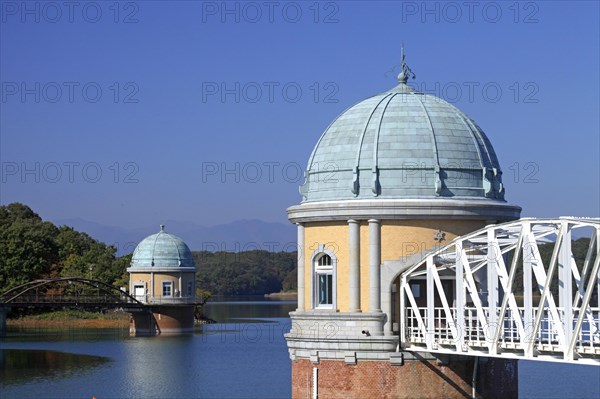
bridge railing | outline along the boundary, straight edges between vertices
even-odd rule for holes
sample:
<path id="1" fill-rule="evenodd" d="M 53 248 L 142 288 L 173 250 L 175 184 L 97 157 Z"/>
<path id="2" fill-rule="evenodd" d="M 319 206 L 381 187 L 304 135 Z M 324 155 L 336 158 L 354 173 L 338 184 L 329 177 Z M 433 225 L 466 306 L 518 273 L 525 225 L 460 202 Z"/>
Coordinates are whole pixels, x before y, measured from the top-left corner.
<path id="1" fill-rule="evenodd" d="M 405 324 L 404 328 L 406 344 L 419 345 L 427 345 L 428 334 L 433 341 L 435 347 L 452 346 L 459 345 L 472 348 L 485 348 L 492 342 L 496 326 L 491 324 L 482 324 L 481 320 L 491 320 L 487 309 L 483 309 L 484 317 L 478 317 L 476 307 L 465 307 L 463 317 L 464 323 L 461 327 L 457 325 L 457 307 L 450 308 L 451 319 L 447 319 L 444 307 L 434 307 L 433 326 L 428 325 L 428 307 L 418 307 L 419 315 L 411 308 L 405 308 Z M 526 350 L 529 343 L 533 341 L 535 349 L 542 351 L 553 351 L 561 345 L 560 338 L 560 327 L 555 324 L 549 309 L 543 309 L 540 327 L 536 333 L 533 328 L 536 314 L 532 314 L 532 320 L 524 320 L 525 307 L 519 307 L 518 318 L 511 310 L 507 310 L 501 327 L 498 342 L 501 347 L 508 349 Z M 577 340 L 576 347 L 578 352 L 600 354 L 600 307 L 588 308 L 587 319 L 583 324 Z M 571 322 L 574 328 L 581 308 L 573 308 L 574 313 Z M 519 334 L 518 320 L 523 320 L 524 330 L 524 335 Z M 557 308 L 561 319 L 564 320 L 564 312 L 563 308 Z M 424 328 L 419 327 L 422 322 Z"/>
<path id="2" fill-rule="evenodd" d="M 79 294 L 42 294 L 44 295 L 29 294 L 21 295 L 11 302 L 11 305 L 15 306 L 29 304 L 52 304 L 75 303 L 88 304 L 99 303 L 97 304 L 109 303 L 138 304 L 126 295 L 119 296 L 104 294 L 100 294 L 87 294 L 83 295 Z"/>
<path id="3" fill-rule="evenodd" d="M 490 226 L 456 238 L 444 246 L 427 251 L 413 265 L 399 267 L 399 283 L 400 335 L 403 349 L 500 357 L 510 357 L 600 365 L 600 219 L 566 217 L 558 219 L 526 219 Z M 412 292 L 416 284 L 425 289 Z M 590 240 L 573 239 L 579 236 Z M 391 320 L 395 316 L 390 310 Z"/>
<path id="4" fill-rule="evenodd" d="M 149 294 L 144 295 L 139 295 L 134 297 L 138 300 L 143 303 L 151 305 L 158 305 L 181 304 L 203 304 L 205 300 L 204 296 L 201 295 L 199 296 L 152 296 Z"/>

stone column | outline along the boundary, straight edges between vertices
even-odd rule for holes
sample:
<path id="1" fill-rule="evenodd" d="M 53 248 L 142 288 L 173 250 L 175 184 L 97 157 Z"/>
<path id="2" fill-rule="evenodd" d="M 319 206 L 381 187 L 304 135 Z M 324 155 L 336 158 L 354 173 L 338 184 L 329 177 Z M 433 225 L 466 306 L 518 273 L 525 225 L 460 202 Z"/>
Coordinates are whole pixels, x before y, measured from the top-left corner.
<path id="1" fill-rule="evenodd" d="M 348 220 L 349 228 L 349 312 L 361 312 L 360 305 L 360 225 L 358 221 L 350 219 L 352 220 Z"/>
<path id="2" fill-rule="evenodd" d="M 304 225 L 300 223 L 297 223 L 297 266 L 298 274 L 297 289 L 298 293 L 297 304 L 298 302 L 297 309 L 299 311 L 305 311 L 305 256 L 304 252 L 305 248 L 305 242 Z"/>
<path id="3" fill-rule="evenodd" d="M 184 296 L 183 294 L 182 279 L 182 274 L 180 271 L 178 279 L 179 289 L 179 297 L 183 297 Z"/>
<path id="4" fill-rule="evenodd" d="M 381 289 L 380 285 L 381 265 L 381 245 L 380 224 L 379 220 L 373 219 L 368 220 L 369 226 L 369 257 L 370 271 L 369 275 L 370 283 L 369 310 L 371 312 L 381 312 Z"/>

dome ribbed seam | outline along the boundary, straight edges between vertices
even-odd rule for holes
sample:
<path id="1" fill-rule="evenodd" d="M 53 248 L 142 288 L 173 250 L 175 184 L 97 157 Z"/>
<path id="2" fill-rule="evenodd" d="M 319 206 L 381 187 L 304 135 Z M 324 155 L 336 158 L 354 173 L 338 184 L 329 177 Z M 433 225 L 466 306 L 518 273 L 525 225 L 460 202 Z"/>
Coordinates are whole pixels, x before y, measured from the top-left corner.
<path id="1" fill-rule="evenodd" d="M 478 129 L 474 126 L 472 124 L 469 119 L 464 113 L 458 111 L 458 114 L 461 118 L 462 121 L 471 133 L 471 136 L 476 145 L 478 157 L 479 157 L 482 169 L 483 168 L 488 166 L 485 163 L 482 158 L 482 152 L 485 152 L 485 154 L 488 164 L 493 167 L 494 163 L 493 163 L 490 155 L 483 139 L 480 134 Z"/>
<path id="2" fill-rule="evenodd" d="M 155 250 L 156 244 L 158 240 L 159 235 L 163 232 L 161 231 L 155 235 L 155 237 L 152 249 L 151 260 L 151 265 L 153 268 L 155 261 L 155 256 L 154 258 L 155 252 Z"/>
<path id="3" fill-rule="evenodd" d="M 374 114 L 377 110 L 379 106 L 385 99 L 389 97 L 393 97 L 393 93 L 389 93 L 384 96 L 377 104 L 373 109 L 370 114 L 369 117 L 366 122 L 362 133 L 360 139 L 358 148 L 356 156 L 355 166 L 357 169 L 360 165 L 360 158 L 363 142 L 371 120 Z M 385 107 L 384 109 L 383 113 L 384 111 L 385 113 Z"/>
<path id="4" fill-rule="evenodd" d="M 347 108 L 336 117 L 327 127 L 323 132 L 319 138 L 312 152 L 311 153 L 307 166 L 307 172 L 311 170 L 314 157 L 317 150 L 323 138 L 328 131 L 332 125 L 334 125 L 337 120 L 349 110 L 358 104 L 353 104 Z"/>
<path id="5" fill-rule="evenodd" d="M 430 128 L 433 148 L 434 161 L 436 161 L 435 170 L 438 174 L 438 179 L 442 180 L 439 174 L 441 167 L 439 162 L 439 158 L 436 139 L 435 137 L 435 133 L 431 119 L 428 111 L 419 97 L 413 93 L 409 93 L 416 98 L 425 114 Z M 440 193 L 436 186 L 436 192 Z"/>
<path id="6" fill-rule="evenodd" d="M 178 246 L 175 242 L 175 240 L 171 237 L 170 236 L 171 242 L 171 244 L 174 245 L 178 255 L 178 265 L 179 267 L 182 263 L 182 257 Z"/>
<path id="7" fill-rule="evenodd" d="M 379 140 L 381 129 L 381 127 L 387 108 L 391 102 L 399 93 L 394 93 L 385 105 L 381 115 L 374 139 L 373 158 L 372 174 L 376 174 L 373 179 L 373 189 L 372 187 L 373 194 L 378 195 L 377 189 L 378 179 L 377 172 L 378 174 L 378 148 Z"/>
<path id="8" fill-rule="evenodd" d="M 383 101 L 387 98 L 393 98 L 394 94 L 390 93 L 384 96 L 377 104 L 370 113 L 369 117 L 366 122 L 361 135 L 356 155 L 355 165 L 353 171 L 356 171 L 357 175 L 359 172 L 360 160 L 364 138 L 368 129 L 371 120 L 376 111 Z M 353 187 L 352 191 L 354 195 L 358 197 L 360 188 Z M 385 107 L 382 114 L 382 118 L 385 111 Z M 355 177 L 359 178 L 358 176 Z M 387 109 L 387 103 L 386 106 Z"/>

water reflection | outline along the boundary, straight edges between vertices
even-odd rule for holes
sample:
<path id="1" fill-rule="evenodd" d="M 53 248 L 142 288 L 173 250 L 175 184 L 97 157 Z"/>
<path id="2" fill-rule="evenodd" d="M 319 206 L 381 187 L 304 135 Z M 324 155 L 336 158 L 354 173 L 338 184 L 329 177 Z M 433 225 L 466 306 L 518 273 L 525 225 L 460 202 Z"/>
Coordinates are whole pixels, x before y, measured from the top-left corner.
<path id="1" fill-rule="evenodd" d="M 297 301 L 283 301 L 271 300 L 259 297 L 216 297 L 205 305 L 203 309 L 204 316 L 219 323 L 225 323 L 239 321 L 243 320 L 246 323 L 252 321 L 261 323 L 261 319 L 288 317 L 289 312 L 293 311 L 297 306 Z"/>
<path id="2" fill-rule="evenodd" d="M 4 351 L 0 351 L 0 398 L 100 398 L 282 398 L 291 397 L 291 363 L 283 334 L 291 329 L 288 312 L 295 309 L 296 303 L 253 299 L 249 302 L 240 302 L 240 298 L 218 298 L 206 306 L 207 315 L 221 323 L 198 326 L 194 335 L 129 338 L 127 331 L 79 329 L 57 331 L 34 329 L 12 330 L 8 337 L 0 339 L 0 344 Z M 576 366 L 542 362 L 522 361 L 519 365 L 519 396 L 526 398 L 556 398 L 567 397 L 600 398 L 600 368 L 592 366 Z M 559 374 L 561 378 L 548 378 Z"/>
<path id="3" fill-rule="evenodd" d="M 86 355 L 67 353 L 58 351 L 40 350 L 28 350 L 2 349 L 0 352 L 0 386 L 14 384 L 38 378 L 46 379 L 51 378 L 69 377 L 75 373 L 101 366 L 110 360 L 100 356 Z"/>
<path id="4" fill-rule="evenodd" d="M 6 337 L 1 338 L 3 342 L 35 342 L 40 340 L 43 336 L 45 341 L 58 342 L 69 340 L 81 340 L 90 341 L 110 339 L 121 339 L 129 337 L 129 328 L 90 328 L 68 327 L 63 328 L 51 327 L 12 326 L 8 326 Z"/>
<path id="5" fill-rule="evenodd" d="M 138 338 L 130 341 L 128 345 L 124 346 L 124 361 L 128 365 L 123 381 L 127 386 L 124 390 L 127 397 L 154 397 L 161 398 L 172 397 L 175 392 L 180 392 L 190 385 L 190 371 L 200 368 L 193 349 L 193 335 L 186 336 L 166 336 Z"/>
<path id="6" fill-rule="evenodd" d="M 34 359 L 23 361 L 34 371 L 9 385 L 0 383 L 0 397 L 37 398 L 77 398 L 81 397 L 150 398 L 282 398 L 291 396 L 291 366 L 283 334 L 290 329 L 289 311 L 295 309 L 296 303 L 253 298 L 249 303 L 238 298 L 219 298 L 206 306 L 208 316 L 221 323 L 197 326 L 194 334 L 179 336 L 129 337 L 118 330 L 106 330 L 92 331 L 88 329 L 56 331 L 40 329 L 13 329 L 0 343 L 1 347 L 19 352 L 38 348 L 58 352 L 67 351 L 109 357 L 108 366 L 98 367 L 89 372 L 71 372 L 68 378 L 45 377 L 60 369 L 56 364 L 45 364 Z M 0 371 L 13 369 L 12 364 L 0 363 Z"/>

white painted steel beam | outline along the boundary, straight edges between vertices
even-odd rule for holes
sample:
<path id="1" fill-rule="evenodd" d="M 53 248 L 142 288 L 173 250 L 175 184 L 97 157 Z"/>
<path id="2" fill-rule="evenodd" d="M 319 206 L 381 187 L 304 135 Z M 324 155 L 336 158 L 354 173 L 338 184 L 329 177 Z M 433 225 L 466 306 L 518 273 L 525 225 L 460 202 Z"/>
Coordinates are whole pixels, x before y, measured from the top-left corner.
<path id="1" fill-rule="evenodd" d="M 442 353 L 449 353 L 600 365 L 600 300 L 592 304 L 594 293 L 600 290 L 600 219 L 567 217 L 558 219 L 524 219 L 499 225 L 490 225 L 478 231 L 455 239 L 446 246 L 428 254 L 426 258 L 406 269 L 401 275 L 400 299 L 401 315 L 401 344 L 404 349 Z M 593 232 L 583 263 L 578 265 L 572 252 L 571 238 L 577 230 L 589 235 L 590 227 Z M 426 307 L 419 307 L 410 288 L 410 281 L 415 278 L 426 282 Z M 442 278 L 449 278 L 448 271 L 453 278 L 454 296 L 448 298 L 442 283 Z M 544 263 L 540 253 L 540 245 L 551 245 L 552 252 L 549 262 Z M 505 263 L 504 257 L 512 251 L 510 266 Z M 558 288 L 559 307 L 551 290 Z M 519 273 L 523 276 L 522 284 L 516 284 Z M 538 286 L 539 300 L 534 292 L 534 284 Z"/>

